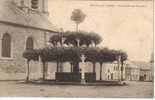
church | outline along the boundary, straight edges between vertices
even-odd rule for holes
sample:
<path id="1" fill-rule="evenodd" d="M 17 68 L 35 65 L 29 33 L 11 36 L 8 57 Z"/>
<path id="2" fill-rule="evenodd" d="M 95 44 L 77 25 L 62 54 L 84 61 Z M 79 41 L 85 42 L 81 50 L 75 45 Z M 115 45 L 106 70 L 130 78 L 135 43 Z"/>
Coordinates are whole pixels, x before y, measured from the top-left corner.
<path id="1" fill-rule="evenodd" d="M 48 10 L 48 0 L 0 0 L 1 5 L 0 8 L 0 68 L 0 72 L 7 73 L 25 73 L 26 71 L 26 65 L 25 60 L 23 57 L 23 52 L 27 49 L 41 48 L 45 46 L 52 35 L 58 33 L 58 28 L 55 27 L 48 19 L 49 15 Z M 32 67 L 31 72 L 35 71 L 37 66 L 34 61 L 34 67 Z M 13 77 L 11 74 L 9 77 Z M 1 76 L 3 77 L 2 73 Z"/>

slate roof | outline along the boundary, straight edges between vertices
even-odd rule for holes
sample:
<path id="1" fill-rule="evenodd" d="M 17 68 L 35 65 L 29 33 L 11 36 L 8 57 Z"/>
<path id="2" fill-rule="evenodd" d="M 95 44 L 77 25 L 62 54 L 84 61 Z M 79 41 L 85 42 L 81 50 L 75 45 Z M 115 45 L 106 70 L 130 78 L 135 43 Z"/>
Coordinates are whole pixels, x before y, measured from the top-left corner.
<path id="1" fill-rule="evenodd" d="M 33 13 L 31 12 L 28 14 L 17 6 L 13 1 L 14 0 L 0 0 L 0 21 L 13 23 L 26 26 L 37 28 L 45 30 L 53 31 L 54 32 L 58 32 L 58 28 L 55 27 L 48 19 L 48 17 L 40 13 Z"/>

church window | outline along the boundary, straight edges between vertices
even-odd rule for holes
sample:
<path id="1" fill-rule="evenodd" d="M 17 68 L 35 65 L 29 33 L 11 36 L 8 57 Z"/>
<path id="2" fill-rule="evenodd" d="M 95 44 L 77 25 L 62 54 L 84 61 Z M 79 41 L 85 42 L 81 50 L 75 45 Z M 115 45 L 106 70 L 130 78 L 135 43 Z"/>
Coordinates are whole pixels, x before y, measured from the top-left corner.
<path id="1" fill-rule="evenodd" d="M 26 42 L 26 49 L 28 50 L 32 50 L 34 47 L 33 38 L 32 37 L 28 37 L 28 38 Z"/>
<path id="2" fill-rule="evenodd" d="M 33 9 L 37 9 L 38 7 L 38 0 L 31 0 L 31 6 Z"/>
<path id="3" fill-rule="evenodd" d="M 2 57 L 11 57 L 11 36 L 9 34 L 5 33 L 2 38 Z"/>

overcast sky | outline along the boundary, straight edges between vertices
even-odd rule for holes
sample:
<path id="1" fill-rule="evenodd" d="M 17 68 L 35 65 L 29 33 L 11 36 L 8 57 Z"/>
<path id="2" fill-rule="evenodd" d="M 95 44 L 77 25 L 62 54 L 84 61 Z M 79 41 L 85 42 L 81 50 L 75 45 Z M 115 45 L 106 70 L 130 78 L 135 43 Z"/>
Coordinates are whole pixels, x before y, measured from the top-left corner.
<path id="1" fill-rule="evenodd" d="M 59 1 L 53 0 L 49 0 L 49 7 L 50 19 L 53 24 L 59 27 L 65 28 L 63 29 L 66 30 L 75 30 L 75 24 L 70 19 L 71 14 L 74 9 L 81 9 L 86 15 L 87 16 L 84 22 L 80 24 L 79 29 L 81 30 L 92 31 L 96 32 L 102 36 L 103 40 L 101 46 L 106 47 L 108 47 L 114 49 L 121 49 L 127 52 L 128 55 L 130 60 L 144 61 L 149 61 L 152 53 L 153 51 L 153 3 L 151 2 L 135 2 L 121 1 L 117 2 L 111 1 L 112 2 L 102 1 L 95 2 L 93 1 L 65 1 L 61 0 Z M 121 7 L 116 5 L 126 5 L 130 6 L 137 5 L 142 7 Z M 107 6 L 109 5 L 113 5 L 114 3 L 114 7 Z"/>

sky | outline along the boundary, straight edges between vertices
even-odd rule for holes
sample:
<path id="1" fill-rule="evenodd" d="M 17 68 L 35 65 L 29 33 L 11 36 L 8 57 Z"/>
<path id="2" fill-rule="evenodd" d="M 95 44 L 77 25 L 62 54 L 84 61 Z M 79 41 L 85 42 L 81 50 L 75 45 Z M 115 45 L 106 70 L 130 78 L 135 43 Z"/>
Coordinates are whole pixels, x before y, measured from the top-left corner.
<path id="1" fill-rule="evenodd" d="M 103 38 L 103 42 L 99 45 L 102 47 L 107 47 L 112 49 L 121 50 L 119 49 L 126 51 L 128 55 L 128 59 L 130 60 L 141 61 L 149 61 L 153 52 L 153 2 L 149 1 L 145 2 L 141 1 L 134 1 L 132 2 L 126 1 L 77 1 L 51 0 L 49 0 L 48 5 L 50 16 L 50 20 L 53 24 L 54 25 L 65 30 L 70 30 L 75 31 L 75 23 L 69 19 L 74 9 L 80 9 L 85 13 L 86 17 L 84 21 L 84 22 L 79 25 L 79 30 L 92 31 L 98 33 Z"/>

